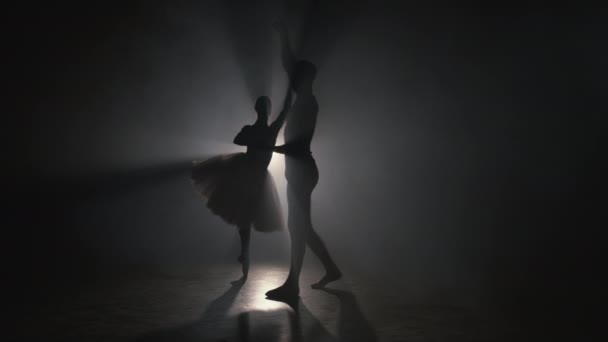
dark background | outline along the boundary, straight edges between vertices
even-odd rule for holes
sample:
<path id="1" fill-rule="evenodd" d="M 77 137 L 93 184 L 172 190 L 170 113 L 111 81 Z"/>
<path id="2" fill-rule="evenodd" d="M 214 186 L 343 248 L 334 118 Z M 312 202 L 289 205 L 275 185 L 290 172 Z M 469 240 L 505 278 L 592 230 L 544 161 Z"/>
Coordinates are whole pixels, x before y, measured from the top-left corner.
<path id="1" fill-rule="evenodd" d="M 596 10 L 433 8 L 405 7 L 398 2 L 254 2 L 143 3 L 34 6 L 7 9 L 6 69 L 9 106 L 4 121 L 5 257 L 14 285 L 33 294 L 68 282 L 94 279 L 119 268 L 156 270 L 235 259 L 236 232 L 208 212 L 188 182 L 190 160 L 241 150 L 230 143 L 241 127 L 254 121 L 254 97 L 271 95 L 276 116 L 287 81 L 280 65 L 278 40 L 270 23 L 283 17 L 301 57 L 311 60 L 320 68 L 314 90 L 321 108 L 312 149 L 320 170 L 320 182 L 313 196 L 313 221 L 340 265 L 365 275 L 404 279 L 429 293 L 456 293 L 538 330 L 558 318 L 571 323 L 562 329 L 573 330 L 594 320 L 588 304 L 596 303 L 595 290 L 599 290 L 601 209 L 594 197 L 602 174 L 600 137 L 604 131 L 606 62 L 606 11 Z M 255 234 L 252 247 L 255 260 L 285 260 L 287 251 L 287 236 Z M 285 192 L 281 159 L 270 165 L 281 193 Z"/>

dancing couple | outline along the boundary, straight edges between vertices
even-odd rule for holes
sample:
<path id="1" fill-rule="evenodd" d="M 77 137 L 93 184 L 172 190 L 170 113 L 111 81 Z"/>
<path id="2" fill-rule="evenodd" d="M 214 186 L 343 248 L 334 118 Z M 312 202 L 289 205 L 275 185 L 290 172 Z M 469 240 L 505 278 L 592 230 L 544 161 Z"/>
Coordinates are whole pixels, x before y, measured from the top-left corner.
<path id="1" fill-rule="evenodd" d="M 312 92 L 312 87 L 317 71 L 315 65 L 308 61 L 296 59 L 290 46 L 286 28 L 281 22 L 274 25 L 280 37 L 283 66 L 288 75 L 289 86 L 283 107 L 278 117 L 269 125 L 268 120 L 272 101 L 266 96 L 259 97 L 254 107 L 258 117 L 254 124 L 244 126 L 234 139 L 235 144 L 247 147 L 247 152 L 218 156 L 194 165 L 192 171 L 192 178 L 194 185 L 207 201 L 207 207 L 226 222 L 237 227 L 241 242 L 241 252 L 237 260 L 242 264 L 243 280 L 247 278 L 249 267 L 249 247 L 251 228 L 264 232 L 281 231 L 282 224 L 280 204 L 272 175 L 267 171 L 273 152 L 285 154 L 285 175 L 287 182 L 288 222 L 291 246 L 291 259 L 289 275 L 283 285 L 266 293 L 269 299 L 287 299 L 299 297 L 299 281 L 306 245 L 321 261 L 327 273 L 316 283 L 312 284 L 312 288 L 322 288 L 328 283 L 339 279 L 342 273 L 332 259 L 325 245 L 313 227 L 311 219 L 311 195 L 318 181 L 319 173 L 310 148 L 315 129 L 318 112 L 318 104 Z M 275 146 L 278 133 L 285 123 L 284 137 L 285 145 Z M 293 92 L 296 96 L 292 104 Z"/>

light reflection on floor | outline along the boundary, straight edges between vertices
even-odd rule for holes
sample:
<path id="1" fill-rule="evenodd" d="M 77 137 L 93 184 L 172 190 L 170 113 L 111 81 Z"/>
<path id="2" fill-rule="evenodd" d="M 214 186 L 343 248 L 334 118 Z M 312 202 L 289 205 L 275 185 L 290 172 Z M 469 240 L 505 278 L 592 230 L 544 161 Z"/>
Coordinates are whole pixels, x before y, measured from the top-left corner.
<path id="1" fill-rule="evenodd" d="M 233 315 L 237 315 L 242 312 L 255 311 L 270 311 L 282 309 L 289 310 L 290 308 L 287 304 L 266 299 L 264 294 L 268 291 L 282 285 L 286 276 L 284 270 L 277 266 L 267 265 L 257 267 L 253 270 L 251 275 L 242 288 L 227 314 Z"/>
<path id="2" fill-rule="evenodd" d="M 54 340 L 71 341 L 94 340 L 113 341 L 117 340 L 136 341 L 389 341 L 488 341 L 487 335 L 509 336 L 502 330 L 498 330 L 488 321 L 462 308 L 429 302 L 416 296 L 408 296 L 403 287 L 395 287 L 396 283 L 377 278 L 370 279 L 347 272 L 344 280 L 331 285 L 331 289 L 314 290 L 309 287 L 322 273 L 309 263 L 302 274 L 300 300 L 293 306 L 265 299 L 265 292 L 280 285 L 287 275 L 287 267 L 252 263 L 249 279 L 245 283 L 235 282 L 240 276 L 240 266 L 236 263 L 199 267 L 187 270 L 174 270 L 170 273 L 121 273 L 101 279 L 86 287 L 78 285 L 78 291 L 67 291 L 65 295 L 46 298 L 44 303 L 27 315 L 28 322 L 22 340 Z"/>

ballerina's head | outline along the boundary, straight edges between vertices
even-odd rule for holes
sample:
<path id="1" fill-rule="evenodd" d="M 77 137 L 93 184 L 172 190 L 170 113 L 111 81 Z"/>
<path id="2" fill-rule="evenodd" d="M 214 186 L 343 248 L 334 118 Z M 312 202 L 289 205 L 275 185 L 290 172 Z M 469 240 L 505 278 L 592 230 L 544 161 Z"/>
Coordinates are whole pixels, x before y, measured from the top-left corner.
<path id="1" fill-rule="evenodd" d="M 268 121 L 269 113 L 271 109 L 271 100 L 266 96 L 260 96 L 257 100 L 255 105 L 255 109 L 259 118 L 257 119 L 265 123 Z"/>

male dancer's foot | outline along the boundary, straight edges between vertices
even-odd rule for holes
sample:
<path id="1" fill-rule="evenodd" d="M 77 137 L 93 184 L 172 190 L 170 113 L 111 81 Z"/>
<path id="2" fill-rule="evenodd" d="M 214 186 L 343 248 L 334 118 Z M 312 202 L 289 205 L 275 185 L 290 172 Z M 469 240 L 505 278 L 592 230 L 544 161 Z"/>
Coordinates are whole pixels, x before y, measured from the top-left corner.
<path id="1" fill-rule="evenodd" d="M 270 291 L 266 292 L 266 296 L 271 299 L 287 300 L 299 297 L 299 287 L 288 282 L 286 283 L 279 287 Z"/>
<path id="2" fill-rule="evenodd" d="M 311 288 L 316 289 L 320 289 L 324 287 L 329 283 L 338 280 L 342 277 L 342 274 L 340 270 L 336 267 L 329 270 L 328 270 L 324 276 L 318 282 L 311 285 Z"/>
<path id="3" fill-rule="evenodd" d="M 278 297 L 273 297 L 269 296 L 265 298 L 268 300 L 277 301 L 288 305 L 289 306 L 297 313 L 299 312 L 299 304 L 301 300 L 298 296 L 280 298 Z"/>

